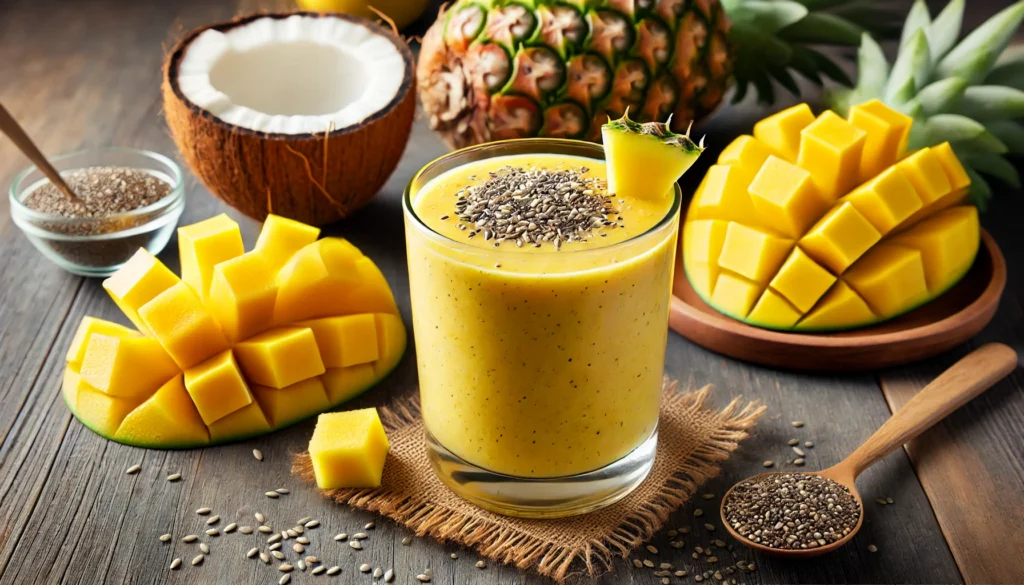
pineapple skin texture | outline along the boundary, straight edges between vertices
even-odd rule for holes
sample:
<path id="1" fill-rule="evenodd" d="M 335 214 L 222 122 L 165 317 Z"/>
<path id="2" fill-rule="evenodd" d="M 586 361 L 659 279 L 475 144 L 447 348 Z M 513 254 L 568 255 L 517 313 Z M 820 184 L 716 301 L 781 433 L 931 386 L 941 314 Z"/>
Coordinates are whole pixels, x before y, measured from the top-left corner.
<path id="1" fill-rule="evenodd" d="M 973 264 L 980 246 L 980 227 L 977 209 L 966 202 L 971 180 L 947 142 L 906 155 L 906 143 L 912 120 L 875 100 L 852 107 L 846 121 L 829 111 L 815 118 L 804 103 L 764 119 L 755 126 L 754 136 L 742 136 L 726 148 L 695 194 L 683 226 L 682 249 L 684 267 L 691 285 L 701 298 L 722 313 L 755 326 L 776 330 L 831 331 L 859 328 L 894 318 L 933 300 L 960 281 Z"/>
<path id="2" fill-rule="evenodd" d="M 718 0 L 528 0 L 520 2 L 458 0 L 441 13 L 424 38 L 417 68 L 419 95 L 430 124 L 450 147 L 459 148 L 491 141 L 542 136 L 600 141 L 602 124 L 628 113 L 638 122 L 663 121 L 672 115 L 673 131 L 683 132 L 691 120 L 701 119 L 716 108 L 732 82 L 732 65 L 727 38 L 730 23 Z"/>

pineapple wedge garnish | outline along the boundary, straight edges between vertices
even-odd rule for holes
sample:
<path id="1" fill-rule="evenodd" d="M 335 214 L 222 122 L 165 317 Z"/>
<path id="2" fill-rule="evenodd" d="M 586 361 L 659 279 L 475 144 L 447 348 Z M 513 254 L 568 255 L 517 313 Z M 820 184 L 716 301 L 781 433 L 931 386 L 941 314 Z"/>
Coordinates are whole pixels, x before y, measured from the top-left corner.
<path id="1" fill-rule="evenodd" d="M 671 131 L 670 123 L 640 123 L 630 120 L 627 112 L 622 118 L 605 124 L 602 129 L 604 148 L 606 157 L 608 188 L 610 193 L 619 198 L 652 199 L 671 196 L 673 186 L 693 164 L 704 150 L 703 140 L 698 144 L 691 140 L 688 129 L 686 134 L 678 134 Z"/>

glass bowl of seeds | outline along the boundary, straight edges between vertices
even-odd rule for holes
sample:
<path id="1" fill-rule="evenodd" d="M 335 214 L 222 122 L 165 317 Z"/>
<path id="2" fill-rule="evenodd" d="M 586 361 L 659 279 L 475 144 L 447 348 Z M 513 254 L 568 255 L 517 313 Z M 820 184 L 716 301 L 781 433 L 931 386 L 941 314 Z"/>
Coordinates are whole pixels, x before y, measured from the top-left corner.
<path id="1" fill-rule="evenodd" d="M 108 276 L 124 265 L 140 247 L 156 255 L 166 246 L 184 209 L 185 203 L 182 171 L 174 161 L 157 153 L 126 147 L 106 147 L 86 150 L 54 157 L 49 159 L 78 198 L 73 201 L 55 187 L 36 166 L 29 167 L 16 176 L 10 188 L 10 203 L 12 219 L 36 248 L 57 265 L 74 274 L 95 277 Z"/>

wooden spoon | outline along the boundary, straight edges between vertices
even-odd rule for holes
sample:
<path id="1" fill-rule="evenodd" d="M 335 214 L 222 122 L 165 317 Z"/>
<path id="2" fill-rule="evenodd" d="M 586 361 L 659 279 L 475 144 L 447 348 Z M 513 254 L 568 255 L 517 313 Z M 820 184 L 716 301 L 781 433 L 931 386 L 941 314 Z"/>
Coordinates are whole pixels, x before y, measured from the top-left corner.
<path id="1" fill-rule="evenodd" d="M 796 558 L 808 558 L 834 551 L 851 540 L 861 527 L 864 515 L 863 501 L 855 486 L 855 479 L 867 468 L 920 434 L 1012 372 L 1017 367 L 1017 355 L 1014 350 L 1004 344 L 992 343 L 983 346 L 963 358 L 930 383 L 897 412 L 856 450 L 839 464 L 820 472 L 798 472 L 827 478 L 846 486 L 859 503 L 860 516 L 854 529 L 840 540 L 818 548 L 793 550 L 772 548 L 752 541 L 736 532 L 726 520 L 725 506 L 736 486 L 732 487 L 722 499 L 721 510 L 724 525 L 732 537 L 751 548 L 772 555 Z M 753 479 L 786 473 L 777 472 L 757 475 Z"/>
<path id="2" fill-rule="evenodd" d="M 0 103 L 0 128 L 32 163 L 36 165 L 50 181 L 67 197 L 74 202 L 79 199 L 66 183 L 58 171 L 54 168 L 3 105 Z"/>

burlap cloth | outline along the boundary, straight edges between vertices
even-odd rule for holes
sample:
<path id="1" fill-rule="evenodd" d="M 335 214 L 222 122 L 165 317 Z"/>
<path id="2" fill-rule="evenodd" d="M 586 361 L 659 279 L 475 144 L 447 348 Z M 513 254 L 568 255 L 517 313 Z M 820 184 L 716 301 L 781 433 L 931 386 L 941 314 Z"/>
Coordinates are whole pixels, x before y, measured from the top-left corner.
<path id="1" fill-rule="evenodd" d="M 659 440 L 654 467 L 645 482 L 626 498 L 607 508 L 578 517 L 553 520 L 528 520 L 495 515 L 460 499 L 435 477 L 425 452 L 418 396 L 409 396 L 379 410 L 392 446 L 380 489 L 325 490 L 323 495 L 337 502 L 384 515 L 412 529 L 418 536 L 429 536 L 476 549 L 482 556 L 525 569 L 532 569 L 559 582 L 580 571 L 594 577 L 609 570 L 615 557 L 626 556 L 630 551 L 653 536 L 663 525 L 669 515 L 687 501 L 706 480 L 719 474 L 719 466 L 746 436 L 764 409 L 760 404 L 737 399 L 716 412 L 705 406 L 712 387 L 680 392 L 675 382 L 665 381 L 659 427 Z M 308 452 L 294 456 L 292 473 L 308 482 L 315 482 Z"/>

